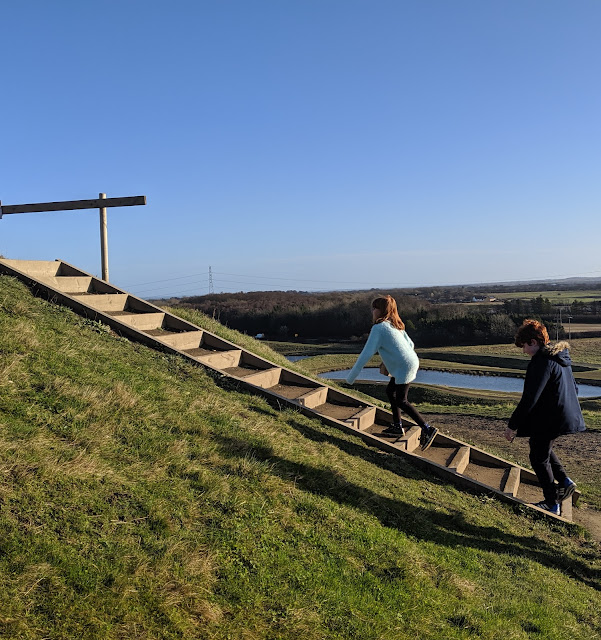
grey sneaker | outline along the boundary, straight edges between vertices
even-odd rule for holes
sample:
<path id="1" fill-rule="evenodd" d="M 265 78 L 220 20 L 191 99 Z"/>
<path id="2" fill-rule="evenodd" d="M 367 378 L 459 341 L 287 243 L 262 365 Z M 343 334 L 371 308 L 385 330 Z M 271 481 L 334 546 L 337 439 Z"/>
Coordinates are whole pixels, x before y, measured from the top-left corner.
<path id="1" fill-rule="evenodd" d="M 558 488 L 558 497 L 557 499 L 560 503 L 569 498 L 573 495 L 576 489 L 576 485 L 570 478 L 566 478 L 565 483 L 564 481 L 564 486 Z"/>
<path id="2" fill-rule="evenodd" d="M 420 439 L 421 450 L 426 451 L 431 445 L 435 437 L 440 429 L 427 425 L 422 428 Z"/>

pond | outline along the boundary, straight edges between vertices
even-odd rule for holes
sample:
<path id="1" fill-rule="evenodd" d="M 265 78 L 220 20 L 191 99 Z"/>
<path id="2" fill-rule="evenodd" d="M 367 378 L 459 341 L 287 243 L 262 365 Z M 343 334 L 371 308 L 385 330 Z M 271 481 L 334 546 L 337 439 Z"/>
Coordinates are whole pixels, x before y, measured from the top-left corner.
<path id="1" fill-rule="evenodd" d="M 425 370 L 419 369 L 415 382 L 430 385 L 483 390 L 521 393 L 523 389 L 523 379 L 499 376 L 484 376 Z M 357 380 L 368 381 L 387 382 L 389 378 L 381 374 L 378 368 L 363 368 Z M 580 398 L 601 397 L 601 387 L 591 385 L 579 384 L 578 389 Z M 339 370 L 319 374 L 319 377 L 335 380 L 345 380 L 351 369 Z"/>

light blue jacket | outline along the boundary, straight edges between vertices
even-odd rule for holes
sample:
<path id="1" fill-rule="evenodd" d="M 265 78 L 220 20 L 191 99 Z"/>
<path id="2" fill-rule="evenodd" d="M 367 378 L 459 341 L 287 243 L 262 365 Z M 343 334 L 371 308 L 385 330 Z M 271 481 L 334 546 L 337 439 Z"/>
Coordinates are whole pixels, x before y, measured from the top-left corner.
<path id="1" fill-rule="evenodd" d="M 373 325 L 367 341 L 355 364 L 348 375 L 346 380 L 350 385 L 354 382 L 362 369 L 377 351 L 380 355 L 382 360 L 391 376 L 395 378 L 395 384 L 407 384 L 413 381 L 416 377 L 419 366 L 419 360 L 414 348 L 414 344 L 405 331 L 397 329 L 391 325 L 387 320 Z"/>

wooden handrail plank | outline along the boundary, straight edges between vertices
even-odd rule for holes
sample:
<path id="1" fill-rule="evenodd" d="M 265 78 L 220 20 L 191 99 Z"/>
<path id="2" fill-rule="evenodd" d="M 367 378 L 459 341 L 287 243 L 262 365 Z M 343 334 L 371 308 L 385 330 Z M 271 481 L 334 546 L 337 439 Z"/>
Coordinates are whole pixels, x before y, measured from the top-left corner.
<path id="1" fill-rule="evenodd" d="M 0 215 L 23 213 L 57 211 L 83 209 L 93 209 L 111 207 L 146 205 L 146 196 L 133 196 L 131 197 L 122 197 L 98 199 L 53 202 L 10 205 L 4 205 L 0 206 Z"/>

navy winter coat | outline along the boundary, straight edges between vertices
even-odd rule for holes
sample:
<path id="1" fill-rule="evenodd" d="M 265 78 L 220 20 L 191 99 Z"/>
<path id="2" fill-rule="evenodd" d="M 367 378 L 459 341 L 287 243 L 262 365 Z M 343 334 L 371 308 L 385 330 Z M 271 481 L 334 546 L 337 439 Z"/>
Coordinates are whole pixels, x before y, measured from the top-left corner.
<path id="1" fill-rule="evenodd" d="M 571 367 L 572 363 L 569 353 L 569 343 L 559 342 L 554 345 L 545 345 L 532 357 L 527 369 L 522 397 L 509 422 L 509 428 L 517 431 L 517 437 L 529 437 L 535 435 L 545 435 L 552 439 L 564 434 L 580 432 L 586 429 L 577 396 L 577 389 Z"/>

